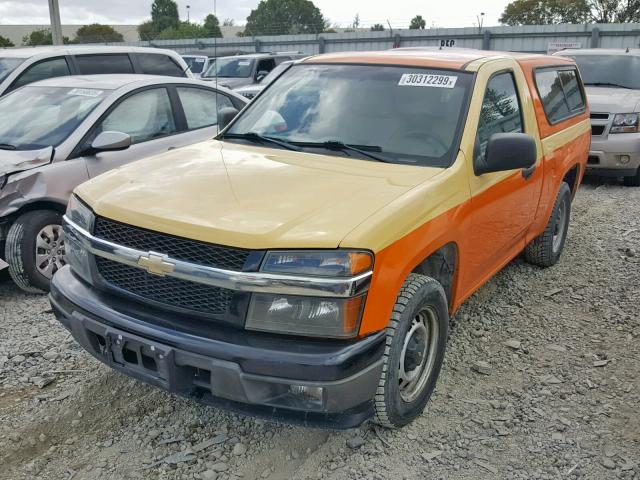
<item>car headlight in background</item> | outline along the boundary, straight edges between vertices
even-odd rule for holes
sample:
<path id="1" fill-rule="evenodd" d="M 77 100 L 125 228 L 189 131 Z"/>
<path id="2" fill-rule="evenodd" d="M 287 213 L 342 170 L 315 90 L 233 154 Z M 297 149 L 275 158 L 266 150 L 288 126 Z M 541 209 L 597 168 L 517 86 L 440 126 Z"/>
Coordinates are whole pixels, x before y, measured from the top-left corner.
<path id="1" fill-rule="evenodd" d="M 366 293 L 348 298 L 319 297 L 279 294 L 261 294 L 252 294 L 245 327 L 250 330 L 264 331 L 287 334 L 333 338 L 348 338 L 357 335 L 366 297 Z M 350 278 L 371 270 L 373 266 L 373 256 L 368 252 L 352 250 L 320 250 L 316 251 L 272 251 L 267 253 L 260 270 L 267 273 L 295 275 L 311 277 L 336 278 Z"/>
<path id="2" fill-rule="evenodd" d="M 614 118 L 610 133 L 635 133 L 639 131 L 639 120 L 640 114 L 636 113 L 630 113 L 628 114 L 616 114 Z"/>
<path id="3" fill-rule="evenodd" d="M 76 274 L 88 281 L 91 279 L 91 271 L 88 252 L 81 243 L 69 229 L 65 227 L 65 257 L 67 263 Z M 94 220 L 94 214 L 78 197 L 72 194 L 68 204 L 65 216 L 68 220 L 72 222 L 78 227 L 90 232 L 92 228 Z"/>

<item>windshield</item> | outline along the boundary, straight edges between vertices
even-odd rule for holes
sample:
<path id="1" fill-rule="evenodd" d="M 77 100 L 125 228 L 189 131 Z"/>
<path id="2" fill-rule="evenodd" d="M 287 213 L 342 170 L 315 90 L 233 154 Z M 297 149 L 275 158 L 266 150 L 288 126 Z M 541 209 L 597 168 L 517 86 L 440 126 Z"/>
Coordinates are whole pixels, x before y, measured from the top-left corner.
<path id="1" fill-rule="evenodd" d="M 0 59 L 0 83 L 19 65 L 27 59 L 23 58 L 19 58 L 5 57 Z"/>
<path id="2" fill-rule="evenodd" d="M 0 99 L 0 143 L 4 149 L 21 150 L 33 150 L 51 146 L 55 147 L 64 141 L 102 100 L 110 91 L 82 88 L 66 88 L 54 87 L 26 86 Z"/>
<path id="3" fill-rule="evenodd" d="M 578 55 L 570 56 L 578 65 L 584 84 L 589 85 L 602 84 L 602 86 L 620 86 L 624 88 L 636 89 L 640 89 L 640 57 L 629 55 Z"/>
<path id="4" fill-rule="evenodd" d="M 338 154 L 360 158 L 354 149 L 338 148 L 339 144 L 358 148 L 362 152 L 376 152 L 375 156 L 382 161 L 444 167 L 449 166 L 455 158 L 458 137 L 465 115 L 472 75 L 458 71 L 433 70 L 411 67 L 301 64 L 293 66 L 253 103 L 249 105 L 225 135 L 256 134 L 307 148 L 324 148 Z"/>
<path id="5" fill-rule="evenodd" d="M 206 59 L 205 57 L 193 56 L 183 56 L 183 58 L 189 67 L 192 73 L 197 73 L 195 74 L 202 73 L 204 68 Z"/>
<path id="6" fill-rule="evenodd" d="M 215 59 L 204 75 L 204 77 L 215 77 L 215 76 L 227 78 L 247 78 L 251 76 L 255 59 L 249 59 L 241 57 L 225 57 L 221 58 Z"/>

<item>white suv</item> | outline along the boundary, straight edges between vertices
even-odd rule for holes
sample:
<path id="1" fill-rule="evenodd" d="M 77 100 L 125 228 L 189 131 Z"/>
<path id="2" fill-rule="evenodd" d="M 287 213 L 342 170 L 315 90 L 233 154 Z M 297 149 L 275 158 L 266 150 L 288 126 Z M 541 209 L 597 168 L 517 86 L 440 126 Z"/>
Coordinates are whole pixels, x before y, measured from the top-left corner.
<path id="1" fill-rule="evenodd" d="M 180 77 L 192 77 L 187 64 L 176 52 L 157 48 L 106 46 L 78 46 L 64 45 L 0 50 L 0 96 L 25 85 L 37 81 L 60 76 L 97 74 L 130 74 L 134 73 Z"/>

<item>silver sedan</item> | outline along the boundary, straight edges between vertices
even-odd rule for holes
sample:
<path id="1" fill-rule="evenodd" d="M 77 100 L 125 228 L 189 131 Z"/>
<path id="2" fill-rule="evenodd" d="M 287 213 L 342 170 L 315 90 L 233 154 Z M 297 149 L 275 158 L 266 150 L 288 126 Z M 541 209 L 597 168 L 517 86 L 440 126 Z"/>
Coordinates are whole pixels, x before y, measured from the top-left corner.
<path id="1" fill-rule="evenodd" d="M 245 98 L 228 90 L 200 80 L 142 75 L 98 75 L 53 78 L 25 86 L 0 99 L 0 243 L 6 244 L 0 252 L 0 270 L 8 265 L 10 275 L 17 285 L 28 292 L 47 291 L 51 277 L 64 263 L 64 239 L 60 220 L 72 190 L 81 183 L 104 172 L 139 159 L 212 138 L 248 102 Z"/>

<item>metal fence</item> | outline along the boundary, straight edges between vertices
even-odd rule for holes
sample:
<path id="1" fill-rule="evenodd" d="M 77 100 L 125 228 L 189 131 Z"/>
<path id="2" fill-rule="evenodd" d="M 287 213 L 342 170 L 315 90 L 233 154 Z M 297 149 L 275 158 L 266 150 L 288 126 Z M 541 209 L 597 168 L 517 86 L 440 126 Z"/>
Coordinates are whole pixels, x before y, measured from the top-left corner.
<path id="1" fill-rule="evenodd" d="M 561 42 L 585 48 L 636 48 L 640 46 L 640 24 L 636 23 L 629 24 L 547 25 L 525 26 L 504 26 L 479 29 L 474 27 L 466 28 L 451 28 L 416 30 L 395 30 L 342 33 L 329 33 L 297 35 L 224 38 L 218 39 L 209 38 L 197 39 L 126 42 L 125 45 L 148 46 L 173 49 L 181 53 L 191 52 L 199 50 L 211 54 L 214 50 L 219 55 L 242 52 L 297 51 L 308 54 L 314 54 L 343 51 L 385 50 L 390 48 L 422 46 L 475 48 L 479 49 L 544 53 L 550 45 Z"/>

